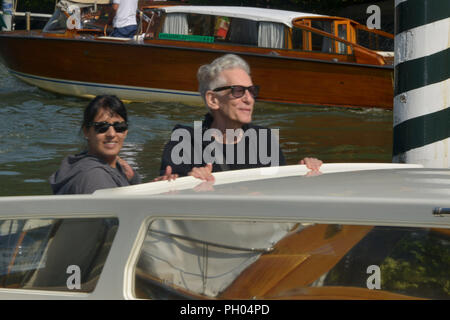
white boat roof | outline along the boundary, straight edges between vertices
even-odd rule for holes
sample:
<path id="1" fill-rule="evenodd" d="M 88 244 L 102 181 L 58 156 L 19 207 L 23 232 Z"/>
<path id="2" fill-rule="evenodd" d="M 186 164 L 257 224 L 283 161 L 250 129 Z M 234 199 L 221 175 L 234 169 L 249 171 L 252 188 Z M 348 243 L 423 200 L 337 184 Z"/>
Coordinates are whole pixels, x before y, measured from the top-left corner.
<path id="1" fill-rule="evenodd" d="M 438 207 L 450 208 L 450 169 L 429 169 L 413 164 L 349 164 L 324 164 L 321 170 L 324 174 L 312 177 L 304 176 L 308 171 L 303 165 L 221 172 L 214 174 L 216 179 L 212 190 L 201 191 L 200 180 L 190 177 L 181 178 L 171 182 L 164 181 L 120 188 L 99 190 L 93 195 L 101 197 L 145 197 L 164 202 L 168 206 L 181 206 L 181 211 L 192 205 L 208 210 L 221 215 L 232 212 L 244 217 L 246 213 L 245 207 L 249 212 L 255 211 L 264 216 L 271 216 L 275 210 L 280 217 L 284 215 L 301 217 L 301 221 L 332 223 L 345 223 L 385 225 L 440 225 L 444 221 L 433 216 L 433 208 Z M 445 220 L 446 227 L 450 228 L 450 217 Z"/>
<path id="2" fill-rule="evenodd" d="M 211 190 L 202 191 L 202 182 L 192 177 L 183 177 L 171 182 L 165 181 L 146 183 L 139 185 L 110 189 L 99 190 L 92 195 L 75 195 L 12 197 L 0 197 L 0 213 L 4 218 L 17 215 L 26 216 L 73 216 L 86 214 L 90 216 L 123 215 L 133 219 L 146 219 L 152 216 L 164 216 L 187 219 L 194 217 L 202 219 L 273 219 L 285 221 L 300 221 L 308 223 L 326 223 L 368 225 L 415 226 L 442 228 L 450 228 L 450 216 L 438 217 L 432 213 L 435 208 L 450 208 L 450 169 L 434 169 L 424 168 L 418 165 L 384 164 L 353 164 L 324 164 L 321 169 L 324 174 L 312 177 L 304 176 L 308 171 L 305 166 L 299 165 L 271 168 L 240 170 L 214 173 L 216 180 Z"/>
<path id="3" fill-rule="evenodd" d="M 263 8 L 250 7 L 232 6 L 172 6 L 168 7 L 164 7 L 161 9 L 168 13 L 192 13 L 210 15 L 223 16 L 247 19 L 255 21 L 266 21 L 280 23 L 292 27 L 292 21 L 294 18 L 317 17 L 324 17 L 326 16 L 315 14 L 282 10 Z"/>

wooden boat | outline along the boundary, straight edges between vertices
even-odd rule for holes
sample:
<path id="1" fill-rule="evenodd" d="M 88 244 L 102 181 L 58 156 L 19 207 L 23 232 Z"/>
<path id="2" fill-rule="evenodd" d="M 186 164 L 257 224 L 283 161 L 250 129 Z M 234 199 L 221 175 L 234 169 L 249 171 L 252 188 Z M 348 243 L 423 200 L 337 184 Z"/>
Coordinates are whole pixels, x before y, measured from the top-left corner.
<path id="1" fill-rule="evenodd" d="M 232 171 L 214 173 L 215 183 L 207 188 L 197 179 L 189 177 L 119 188 L 99 190 L 91 195 L 0 197 L 0 299 L 180 299 L 225 300 L 246 299 L 449 299 L 450 211 L 449 169 L 431 169 L 411 164 L 324 164 L 320 176 L 305 176 L 308 170 L 301 165 Z"/>
<path id="2" fill-rule="evenodd" d="M 60 2 L 56 11 L 44 29 L 40 31 L 20 31 L 0 33 L 0 59 L 11 73 L 24 81 L 44 89 L 64 94 L 88 97 L 106 93 L 115 94 L 123 99 L 133 101 L 178 101 L 190 103 L 201 103 L 197 89 L 196 71 L 200 65 L 211 62 L 215 58 L 227 53 L 237 53 L 251 65 L 253 81 L 261 86 L 259 101 L 280 103 L 351 107 L 372 107 L 392 109 L 393 101 L 393 56 L 391 52 L 381 51 L 382 47 L 393 49 L 393 36 L 380 30 L 372 30 L 350 19 L 305 13 L 261 8 L 175 5 L 162 5 L 155 1 L 140 1 L 138 34 L 132 39 L 107 37 L 112 27 L 107 24 L 113 10 L 108 0 L 74 0 Z"/>

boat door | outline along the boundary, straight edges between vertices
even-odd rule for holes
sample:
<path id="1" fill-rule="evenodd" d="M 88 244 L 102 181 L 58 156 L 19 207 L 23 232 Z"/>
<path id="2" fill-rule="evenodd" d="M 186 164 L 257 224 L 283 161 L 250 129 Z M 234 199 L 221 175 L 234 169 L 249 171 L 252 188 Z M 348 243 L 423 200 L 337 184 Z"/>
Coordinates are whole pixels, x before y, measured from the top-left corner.
<path id="1" fill-rule="evenodd" d="M 302 30 L 302 47 L 304 51 L 311 51 L 312 49 L 312 37 L 311 32 L 304 30 Z M 309 27 L 311 27 L 311 20 L 303 20 L 298 22 L 300 23 L 298 24 L 303 25 Z"/>
<path id="2" fill-rule="evenodd" d="M 354 43 L 356 42 L 356 37 L 355 32 L 349 21 L 344 21 L 346 20 L 340 21 L 333 21 L 334 25 L 334 34 L 335 36 L 340 38 L 351 42 Z M 335 42 L 335 52 L 341 54 L 351 54 L 351 47 L 342 42 L 336 41 Z"/>

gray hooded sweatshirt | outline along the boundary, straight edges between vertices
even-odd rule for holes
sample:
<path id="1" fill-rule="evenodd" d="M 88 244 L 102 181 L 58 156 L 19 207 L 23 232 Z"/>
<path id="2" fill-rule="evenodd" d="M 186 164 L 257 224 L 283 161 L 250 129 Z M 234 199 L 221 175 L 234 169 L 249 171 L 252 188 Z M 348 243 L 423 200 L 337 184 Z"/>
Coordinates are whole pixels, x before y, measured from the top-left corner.
<path id="1" fill-rule="evenodd" d="M 105 162 L 97 157 L 92 155 L 88 155 L 86 151 L 79 154 L 66 157 L 62 162 L 59 170 L 52 174 L 49 180 L 54 194 L 90 194 L 99 189 L 111 188 L 131 185 L 141 183 L 140 178 L 136 172 L 131 181 L 128 181 L 126 176 L 118 161 L 115 168 L 113 168 Z"/>

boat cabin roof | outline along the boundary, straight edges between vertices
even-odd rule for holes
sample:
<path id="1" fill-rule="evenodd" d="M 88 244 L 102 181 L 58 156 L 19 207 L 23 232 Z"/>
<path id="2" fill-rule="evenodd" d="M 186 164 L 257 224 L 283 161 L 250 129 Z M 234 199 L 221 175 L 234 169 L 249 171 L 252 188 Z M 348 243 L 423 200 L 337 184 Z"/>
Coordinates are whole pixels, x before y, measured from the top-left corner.
<path id="1" fill-rule="evenodd" d="M 268 21 L 283 24 L 292 28 L 292 20 L 296 18 L 317 17 L 327 17 L 325 16 L 316 14 L 290 11 L 273 9 L 248 7 L 234 6 L 169 6 L 169 7 L 160 8 L 167 13 L 188 13 L 209 15 L 233 17 L 257 21 Z"/>
<path id="2" fill-rule="evenodd" d="M 268 217 L 276 211 L 281 215 L 301 217 L 303 221 L 324 222 L 413 226 L 425 225 L 432 226 L 442 225 L 442 220 L 433 215 L 434 207 L 450 207 L 450 169 L 426 169 L 416 165 L 386 164 L 325 164 L 322 170 L 324 174 L 316 176 L 304 176 L 308 171 L 301 165 L 272 168 L 243 170 L 215 173 L 216 180 L 212 188 L 202 187 L 200 181 L 191 177 L 180 178 L 171 182 L 164 181 L 120 188 L 99 190 L 93 196 L 108 197 L 129 197 L 150 196 L 154 201 L 159 200 L 171 207 L 176 207 L 175 203 L 181 206 L 183 211 L 187 206 L 202 203 L 215 213 L 227 215 L 227 212 L 240 212 L 239 215 L 245 216 L 247 212 L 244 208 Z M 446 227 L 450 227 L 449 220 Z"/>
<path id="3" fill-rule="evenodd" d="M 150 212 L 180 217 L 186 217 L 192 214 L 203 217 L 226 217 L 230 219 L 251 219 L 256 217 L 267 219 L 298 220 L 309 223 L 331 223 L 344 224 L 450 228 L 450 221 L 447 213 L 445 219 L 436 214 L 435 208 L 450 208 L 450 169 L 433 169 L 411 164 L 324 164 L 321 169 L 323 175 L 313 176 L 306 176 L 307 170 L 304 165 L 250 169 L 214 173 L 215 181 L 212 186 L 192 177 L 184 177 L 171 181 L 160 181 L 125 187 L 99 190 L 92 195 L 70 195 L 27 197 L 0 197 L 1 214 L 6 218 L 19 212 L 39 216 L 43 212 L 36 209 L 37 203 L 46 203 L 44 211 L 47 215 L 54 210 L 63 216 L 73 214 L 73 207 L 81 212 L 97 215 L 125 213 L 129 215 L 136 215 L 152 216 Z M 19 210 L 17 203 L 21 204 Z"/>

